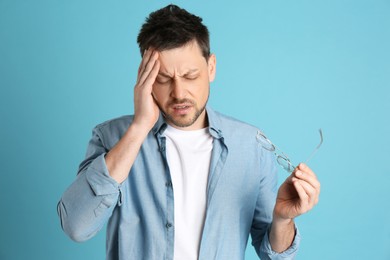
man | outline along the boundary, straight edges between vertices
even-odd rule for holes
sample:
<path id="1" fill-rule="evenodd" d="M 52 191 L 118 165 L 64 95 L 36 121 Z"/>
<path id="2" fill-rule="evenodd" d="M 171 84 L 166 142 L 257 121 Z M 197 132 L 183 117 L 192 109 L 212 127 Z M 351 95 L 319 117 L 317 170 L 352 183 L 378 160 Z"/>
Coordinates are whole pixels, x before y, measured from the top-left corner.
<path id="1" fill-rule="evenodd" d="M 142 58 L 134 91 L 134 116 L 126 116 L 105 122 L 95 127 L 88 148 L 86 158 L 80 165 L 77 178 L 63 195 L 58 205 L 62 228 L 75 241 L 84 241 L 95 235 L 107 222 L 107 259 L 244 259 L 249 233 L 256 251 L 262 259 L 293 259 L 300 239 L 294 224 L 294 218 L 310 210 L 318 201 L 320 186 L 315 174 L 305 164 L 300 164 L 276 192 L 277 183 L 275 158 L 272 153 L 262 148 L 256 140 L 257 129 L 251 126 L 213 111 L 207 104 L 210 85 L 216 74 L 216 56 L 210 53 L 209 34 L 201 19 L 174 5 L 170 5 L 151 14 L 142 27 L 138 37 Z"/>

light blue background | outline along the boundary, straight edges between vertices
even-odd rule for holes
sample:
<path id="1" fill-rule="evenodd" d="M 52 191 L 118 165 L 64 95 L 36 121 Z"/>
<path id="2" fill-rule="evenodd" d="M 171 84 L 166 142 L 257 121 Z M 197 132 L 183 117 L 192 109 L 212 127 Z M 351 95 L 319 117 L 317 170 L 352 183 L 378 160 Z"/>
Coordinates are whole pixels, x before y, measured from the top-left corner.
<path id="1" fill-rule="evenodd" d="M 273 141 L 296 162 L 305 160 L 318 141 L 317 128 L 322 127 L 324 134 L 324 144 L 311 163 L 322 183 L 321 201 L 313 211 L 297 219 L 303 238 L 297 259 L 390 259 L 390 174 L 389 170 L 390 152 L 390 50 L 390 0 L 270 1 L 173 1 L 190 11 L 203 17 L 211 32 L 212 51 L 217 55 L 217 78 L 213 84 L 210 102 L 215 109 L 261 127 Z M 75 177 L 78 164 L 83 158 L 92 128 L 102 121 L 133 112 L 133 87 L 140 58 L 136 43 L 136 37 L 141 24 L 150 12 L 166 5 L 171 1 L 43 1 L 0 0 L 0 114 L 1 118 L 0 229 L 0 260 L 41 259 L 105 259 L 105 232 L 80 245 L 68 239 L 61 230 L 56 211 L 56 204 L 62 193 Z M 246 259 L 256 259 L 253 249 L 249 245 Z M 281 180 L 288 175 L 280 171 Z"/>

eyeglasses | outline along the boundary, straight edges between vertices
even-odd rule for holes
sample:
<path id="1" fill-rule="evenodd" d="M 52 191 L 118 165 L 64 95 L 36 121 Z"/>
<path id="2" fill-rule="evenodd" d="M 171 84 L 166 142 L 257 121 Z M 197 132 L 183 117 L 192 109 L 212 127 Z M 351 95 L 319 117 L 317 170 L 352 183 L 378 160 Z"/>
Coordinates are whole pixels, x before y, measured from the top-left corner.
<path id="1" fill-rule="evenodd" d="M 278 164 L 284 169 L 289 172 L 291 172 L 296 168 L 291 162 L 287 155 L 284 153 L 273 144 L 261 131 L 258 131 L 256 138 L 258 142 L 262 145 L 263 148 L 274 153 L 276 155 Z M 323 136 L 322 131 L 323 130 L 319 129 L 320 138 L 320 142 L 310 155 L 306 160 L 305 163 L 308 163 L 312 158 L 318 150 L 322 144 L 323 140 Z"/>

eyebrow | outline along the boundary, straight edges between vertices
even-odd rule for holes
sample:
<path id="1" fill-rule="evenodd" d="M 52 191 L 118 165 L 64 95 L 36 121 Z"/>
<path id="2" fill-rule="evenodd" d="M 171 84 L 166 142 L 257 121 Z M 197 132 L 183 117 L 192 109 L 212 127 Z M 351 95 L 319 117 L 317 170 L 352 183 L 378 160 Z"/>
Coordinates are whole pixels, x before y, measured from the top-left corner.
<path id="1" fill-rule="evenodd" d="M 198 69 L 192 69 L 190 70 L 181 76 L 182 77 L 184 77 L 198 72 L 200 70 Z M 166 78 L 170 78 L 172 77 L 168 74 L 164 72 L 160 71 L 158 74 L 159 76 L 168 77 Z"/>

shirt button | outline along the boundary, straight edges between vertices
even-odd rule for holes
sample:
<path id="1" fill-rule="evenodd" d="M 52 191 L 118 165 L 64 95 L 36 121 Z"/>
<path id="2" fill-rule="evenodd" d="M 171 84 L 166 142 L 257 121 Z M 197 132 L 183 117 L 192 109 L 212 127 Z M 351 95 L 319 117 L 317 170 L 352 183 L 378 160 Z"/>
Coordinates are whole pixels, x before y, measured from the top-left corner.
<path id="1" fill-rule="evenodd" d="M 172 224 L 168 222 L 166 224 L 166 228 L 171 228 L 172 226 Z"/>
<path id="2" fill-rule="evenodd" d="M 172 187 L 172 182 L 171 181 L 167 181 L 166 183 L 166 187 L 169 187 L 167 188 Z"/>

